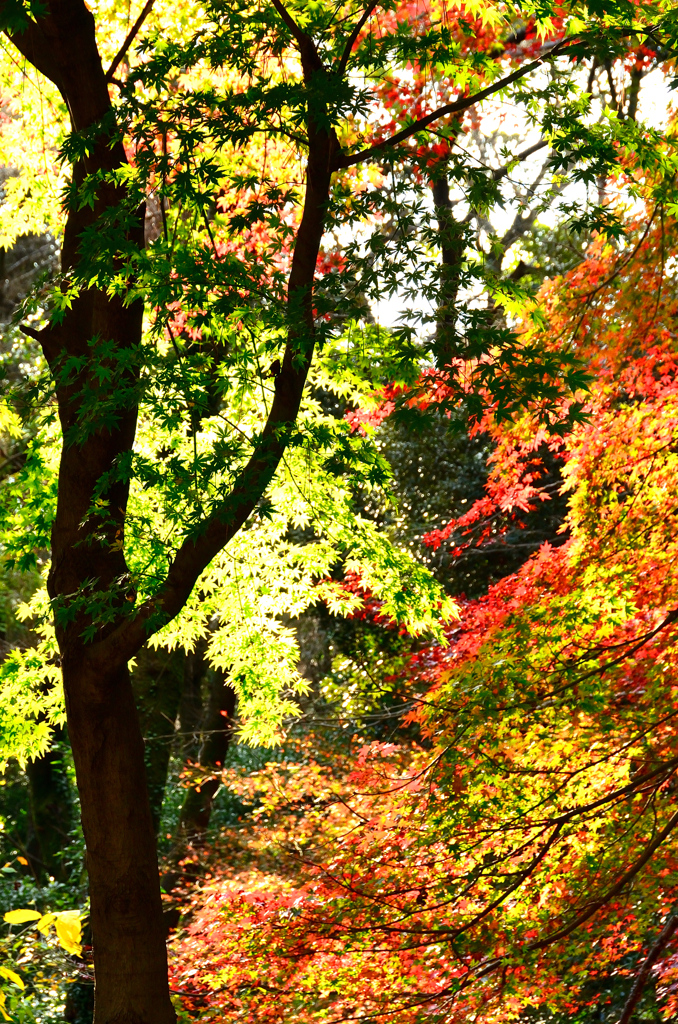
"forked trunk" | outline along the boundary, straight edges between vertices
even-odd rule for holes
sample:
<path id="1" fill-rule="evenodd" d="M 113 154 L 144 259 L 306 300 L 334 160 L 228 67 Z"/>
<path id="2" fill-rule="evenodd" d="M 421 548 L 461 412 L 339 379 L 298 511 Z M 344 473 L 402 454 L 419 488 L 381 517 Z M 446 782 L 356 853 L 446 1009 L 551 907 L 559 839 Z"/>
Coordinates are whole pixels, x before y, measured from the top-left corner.
<path id="1" fill-rule="evenodd" d="M 62 318 L 38 334 L 54 377 L 63 438 L 48 590 L 53 604 L 87 853 L 95 970 L 95 1024 L 172 1024 L 175 1017 L 170 998 L 155 838 L 144 766 L 144 750 L 127 664 L 147 640 L 159 618 L 170 619 L 180 611 L 202 571 L 245 522 L 271 480 L 296 422 L 314 344 L 312 289 L 338 141 L 323 112 L 319 120 L 308 111 L 309 153 L 305 201 L 288 284 L 291 325 L 268 418 L 257 448 L 243 468 L 229 496 L 200 528 L 186 534 L 155 597 L 136 608 L 135 585 L 124 558 L 128 485 L 124 471 L 135 440 L 139 386 L 137 359 L 142 333 L 142 304 L 91 286 L 87 261 L 100 236 L 109 247 L 117 223 L 115 250 L 98 252 L 114 278 L 123 271 L 122 253 L 143 248 L 144 210 L 130 210 L 118 172 L 127 162 L 117 130 L 96 40 L 94 18 L 82 0 L 45 0 L 37 21 L 27 20 L 20 32 L 4 29 L 25 57 L 57 85 L 67 103 L 74 130 L 89 133 L 90 142 L 74 168 L 62 252 L 62 270 L 80 275 L 80 287 Z M 297 29 L 306 83 L 325 71 L 312 39 Z M 78 194 L 85 183 L 98 183 L 93 203 Z"/>
<path id="2" fill-rule="evenodd" d="M 135 391 L 137 378 L 133 355 L 141 340 L 143 306 L 82 284 L 61 320 L 55 320 L 38 335 L 54 377 L 63 439 L 56 515 L 52 533 L 52 565 L 47 587 L 54 604 L 68 719 L 87 851 L 95 972 L 95 1024 L 171 1024 L 175 1017 L 169 996 L 165 942 L 155 841 L 144 766 L 144 749 L 126 662 L 146 639 L 141 636 L 127 653 L 114 649 L 94 670 L 89 659 L 94 645 L 118 626 L 134 601 L 134 588 L 123 554 L 128 485 L 115 471 L 134 445 L 137 415 Z M 89 133 L 92 140 L 74 167 L 62 251 L 62 271 L 76 273 L 98 238 L 99 217 L 118 238 L 113 247 L 142 249 L 144 238 L 144 211 L 128 209 L 124 189 L 116 183 L 116 172 L 127 163 L 125 151 L 116 131 L 106 78 L 97 46 L 94 17 L 82 0 L 46 0 L 34 20 L 26 17 L 19 31 L 4 29 L 26 59 L 57 85 L 67 105 L 74 131 Z M 93 204 L 77 194 L 88 177 L 99 182 Z M 115 251 L 98 255 L 109 260 L 112 274 L 122 270 Z"/>

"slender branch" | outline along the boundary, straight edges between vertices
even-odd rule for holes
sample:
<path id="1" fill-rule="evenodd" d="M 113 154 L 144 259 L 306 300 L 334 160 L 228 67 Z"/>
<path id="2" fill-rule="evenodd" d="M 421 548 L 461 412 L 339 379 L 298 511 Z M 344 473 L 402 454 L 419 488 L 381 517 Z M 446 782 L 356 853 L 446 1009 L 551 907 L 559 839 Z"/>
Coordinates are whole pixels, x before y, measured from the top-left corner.
<path id="1" fill-rule="evenodd" d="M 184 536 L 171 562 L 167 575 L 155 594 L 121 620 L 111 632 L 86 650 L 85 656 L 89 671 L 96 673 L 114 663 L 123 664 L 131 658 L 150 635 L 177 614 L 188 599 L 201 573 L 241 528 L 253 511 L 272 479 L 294 431 L 314 348 L 313 283 L 323 231 L 325 210 L 331 183 L 330 167 L 337 142 L 333 132 L 316 128 L 309 118 L 309 151 L 303 212 L 296 236 L 287 287 L 287 305 L 290 316 L 286 343 L 280 369 L 276 374 L 274 396 L 262 433 L 252 441 L 254 449 L 248 461 L 237 474 L 230 493 Z M 314 43 L 309 36 L 304 36 L 302 55 L 306 74 L 313 74 Z"/>
<path id="2" fill-rule="evenodd" d="M 531 72 L 556 56 L 571 39 L 561 39 L 545 57 L 541 57 L 518 69 L 499 81 L 472 95 L 444 105 L 431 113 L 419 119 L 389 138 L 373 145 L 357 153 L 340 156 L 333 164 L 333 169 L 336 170 L 355 165 L 379 153 L 385 148 L 397 145 L 441 118 L 449 114 L 462 112 L 526 76 Z"/>
<path id="3" fill-rule="evenodd" d="M 297 24 L 285 7 L 281 0 L 271 0 L 273 5 L 280 15 L 282 19 L 301 48 L 307 44 L 308 36 Z"/>
<path id="4" fill-rule="evenodd" d="M 545 949 L 574 932 L 597 913 L 600 908 L 621 893 L 670 835 L 678 823 L 678 811 L 669 818 L 661 833 L 648 843 L 640 857 L 606 893 L 590 903 L 573 921 L 553 933 L 524 946 L 524 952 L 535 952 Z M 496 956 L 490 961 L 478 964 L 478 970 L 468 972 L 466 979 L 467 984 L 473 975 L 477 978 L 483 978 L 494 973 L 504 966 L 506 956 Z M 449 988 L 437 993 L 438 997 L 448 994 Z"/>
<path id="5" fill-rule="evenodd" d="M 662 930 L 650 950 L 646 959 L 637 975 L 628 997 L 618 1024 L 630 1024 L 631 1018 L 636 1005 L 640 998 L 647 982 L 651 969 L 666 945 L 673 935 L 678 927 L 678 914 L 672 913 L 668 917 Z"/>
<path id="6" fill-rule="evenodd" d="M 339 75 L 343 75 L 345 71 L 354 45 L 362 29 L 380 2 L 380 0 L 370 0 L 363 14 L 352 30 L 346 43 L 337 69 Z"/>
<path id="7" fill-rule="evenodd" d="M 601 667 L 605 670 L 618 664 L 623 660 L 634 655 L 640 649 L 664 629 L 678 620 L 678 609 L 671 609 L 658 625 L 635 640 L 622 641 L 618 643 L 607 645 L 602 644 L 581 656 L 578 661 L 587 660 L 591 657 L 600 655 L 616 649 L 626 647 L 622 654 L 613 660 L 606 663 Z M 578 678 L 575 682 L 580 683 L 590 678 L 590 673 Z"/>
<path id="8" fill-rule="evenodd" d="M 544 949 L 568 936 L 594 915 L 612 899 L 616 897 L 647 863 L 672 832 L 678 824 L 678 810 L 671 817 L 664 828 L 646 847 L 643 853 L 638 859 L 618 880 L 604 895 L 593 901 L 570 923 L 553 933 L 526 945 L 525 952 L 532 952 Z M 504 957 L 499 957 L 487 963 L 478 973 L 478 977 L 483 977 L 497 969 L 503 963 Z"/>
<path id="9" fill-rule="evenodd" d="M 549 145 L 546 140 L 542 140 L 513 157 L 511 161 L 502 167 L 493 168 L 465 149 L 457 142 L 450 139 L 442 133 L 430 128 L 431 133 L 437 136 L 445 141 L 454 145 L 458 148 L 465 158 L 474 160 L 476 164 L 491 174 L 492 180 L 497 181 L 508 175 L 512 167 L 526 159 L 534 153 Z M 463 200 L 456 199 L 450 202 L 449 207 L 451 209 Z M 471 208 L 465 219 L 466 223 L 474 216 L 474 212 Z M 469 549 L 468 554 L 476 553 Z M 528 190 L 532 191 L 534 186 Z"/>
<path id="10" fill-rule="evenodd" d="M 494 181 L 498 181 L 507 175 L 512 167 L 526 159 L 530 156 L 549 145 L 548 140 L 542 140 L 529 147 L 512 158 L 512 160 L 501 168 L 494 170 L 492 176 Z"/>
<path id="11" fill-rule="evenodd" d="M 564 823 L 558 822 L 551 834 L 529 864 L 522 871 L 518 873 L 515 881 L 492 902 L 470 920 L 452 930 L 449 935 L 449 941 L 454 940 L 478 924 L 502 904 L 528 878 L 544 859 L 551 848 L 559 838 Z"/>
<path id="12" fill-rule="evenodd" d="M 304 80 L 307 84 L 315 72 L 323 70 L 324 66 L 314 41 L 310 35 L 302 30 L 289 13 L 281 0 L 270 0 L 297 42 L 301 58 Z"/>
<path id="13" fill-rule="evenodd" d="M 450 927 L 428 928 L 422 933 L 421 929 L 383 926 L 381 930 L 401 935 L 414 934 L 425 936 L 425 944 L 443 936 L 447 942 L 454 940 L 474 926 L 500 905 L 535 869 L 558 838 L 564 826 L 580 815 L 582 821 L 584 812 L 597 808 L 632 792 L 642 792 L 644 783 L 650 779 L 660 777 L 654 788 L 656 793 L 657 786 L 674 772 L 667 772 L 667 767 L 678 764 L 677 758 L 656 770 L 645 775 L 624 787 L 587 806 L 573 808 L 569 811 L 553 819 L 534 823 L 542 827 L 554 830 L 544 845 L 528 866 L 519 873 L 518 880 L 495 901 L 463 924 L 454 928 Z M 518 848 L 514 848 L 492 864 L 493 869 L 501 861 L 518 856 L 528 846 L 527 841 Z M 470 891 L 471 883 L 453 898 L 462 898 Z M 434 911 L 448 904 L 450 899 L 433 907 L 429 906 L 428 911 Z M 341 880 L 328 873 L 329 877 L 337 884 L 344 885 Z M 350 930 L 357 933 L 368 927 L 355 927 Z M 364 896 L 364 892 L 353 890 Z M 351 889 L 348 883 L 344 888 Z"/>
<path id="14" fill-rule="evenodd" d="M 42 331 L 38 331 L 31 327 L 26 325 L 20 325 L 19 329 L 21 333 L 30 338 L 39 342 L 41 342 L 42 338 Z"/>
<path id="15" fill-rule="evenodd" d="M 154 0 L 147 0 L 139 16 L 127 36 L 106 73 L 106 81 L 111 82 L 116 71 L 126 54 L 129 48 L 150 12 L 154 4 Z"/>
<path id="16" fill-rule="evenodd" d="M 628 257 L 620 261 L 611 275 L 598 285 L 589 291 L 581 293 L 576 296 L 576 300 L 585 299 L 585 307 L 575 326 L 571 336 L 571 341 L 575 338 L 588 313 L 593 297 L 612 282 L 633 259 L 641 247 L 647 237 L 659 207 L 657 203 L 652 213 L 641 238 Z M 554 341 L 558 342 L 570 328 L 566 325 Z"/>
<path id="17" fill-rule="evenodd" d="M 312 353 L 307 354 L 301 367 L 292 366 L 292 362 L 297 353 L 293 343 L 288 341 L 283 362 L 283 368 L 276 381 L 276 390 L 270 413 L 258 444 L 249 461 L 241 471 L 229 496 L 217 510 L 186 536 L 175 554 L 165 581 L 157 593 L 138 608 L 133 618 L 124 620 L 112 633 L 88 649 L 86 657 L 91 669 L 98 672 L 99 666 L 119 660 L 128 661 L 151 634 L 177 615 L 187 600 L 201 572 L 242 527 L 255 508 L 258 501 L 273 477 L 286 446 L 289 427 L 295 422 L 311 360 Z"/>

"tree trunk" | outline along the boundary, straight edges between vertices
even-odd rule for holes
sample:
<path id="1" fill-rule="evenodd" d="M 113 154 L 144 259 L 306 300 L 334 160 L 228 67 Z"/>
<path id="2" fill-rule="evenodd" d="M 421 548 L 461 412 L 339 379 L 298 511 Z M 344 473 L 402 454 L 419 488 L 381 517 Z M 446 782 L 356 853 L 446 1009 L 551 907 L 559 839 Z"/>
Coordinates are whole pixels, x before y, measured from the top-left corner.
<path id="1" fill-rule="evenodd" d="M 91 674 L 79 659 L 73 663 L 66 659 L 63 668 L 69 726 L 81 802 L 91 900 L 91 918 L 96 981 L 95 1024 L 170 1024 L 175 1018 L 168 991 L 166 950 L 154 832 L 145 776 L 144 751 L 130 679 L 126 667 L 105 677 Z"/>
<path id="2" fill-rule="evenodd" d="M 66 881 L 68 873 L 62 856 L 70 840 L 69 834 L 74 822 L 74 810 L 70 784 L 63 765 L 65 741 L 64 731 L 60 728 L 55 730 L 51 748 L 44 754 L 27 763 L 26 770 L 29 787 L 30 810 L 35 842 L 35 857 L 30 857 L 36 877 L 43 881 L 49 874 L 60 881 Z"/>
<path id="3" fill-rule="evenodd" d="M 69 734 L 73 752 L 87 852 L 95 971 L 95 1024 L 171 1024 L 175 1018 L 169 995 L 162 912 L 154 833 L 145 777 L 143 744 L 126 662 L 131 655 L 115 650 L 95 670 L 88 659 L 92 642 L 100 641 L 119 625 L 134 596 L 123 552 L 128 485 L 111 471 L 133 446 L 136 427 L 133 360 L 123 364 L 104 353 L 134 352 L 141 339 L 143 306 L 82 284 L 60 322 L 53 321 L 39 336 L 55 382 L 63 438 L 56 514 L 52 535 L 52 564 L 48 582 L 61 658 Z M 118 219 L 121 247 L 144 247 L 144 209 L 130 217 L 123 189 L 114 182 L 115 172 L 126 164 L 125 151 L 115 129 L 107 83 L 96 43 L 94 17 L 81 0 L 47 0 L 37 21 L 28 20 L 20 32 L 6 31 L 27 59 L 58 86 L 66 102 L 74 131 L 91 133 L 92 145 L 73 168 L 62 251 L 62 270 L 76 274 L 88 255 L 84 247 L 98 245 L 97 221 L 106 216 L 110 233 Z M 93 174 L 100 182 L 93 203 L 82 203 L 78 193 L 84 180 Z M 98 256 L 110 261 L 112 273 L 121 269 L 113 253 Z M 110 376 L 100 374 L 101 360 L 109 363 Z M 105 346 L 101 356 L 92 348 L 99 342 Z M 95 610 L 103 606 L 107 613 L 97 620 Z"/>
<path id="4" fill-rule="evenodd" d="M 434 352 L 437 366 L 440 370 L 448 367 L 457 354 L 458 340 L 456 328 L 457 320 L 457 301 L 461 278 L 461 267 L 464 249 L 464 224 L 457 222 L 454 217 L 450 197 L 449 181 L 446 168 L 438 169 L 438 177 L 433 181 L 432 190 L 435 211 L 438 222 L 441 251 L 440 282 L 440 299 L 437 311 L 437 319 Z"/>
<path id="5" fill-rule="evenodd" d="M 203 739 L 198 758 L 199 765 L 206 769 L 218 769 L 222 767 L 229 747 L 232 733 L 232 722 L 237 700 L 233 687 L 228 684 L 223 672 L 212 670 L 211 675 L 209 696 L 204 715 Z M 220 785 L 219 778 L 212 778 L 197 786 L 192 786 L 187 790 L 180 816 L 180 828 L 183 840 L 192 843 L 201 843 L 209 826 L 214 797 Z"/>
<path id="6" fill-rule="evenodd" d="M 206 642 L 204 638 L 196 644 L 195 650 L 186 652 L 183 661 L 183 688 L 177 716 L 178 732 L 174 747 L 175 754 L 182 761 L 194 760 L 199 756 L 200 744 L 200 737 L 204 715 L 204 700 L 203 693 L 208 667 L 205 656 Z"/>
<path id="7" fill-rule="evenodd" d="M 146 777 L 154 828 L 157 834 L 161 816 L 171 752 L 175 739 L 174 733 L 176 719 L 185 684 L 184 657 L 182 652 L 171 652 L 146 646 L 139 653 L 136 666 L 132 674 L 132 682 L 145 748 Z"/>

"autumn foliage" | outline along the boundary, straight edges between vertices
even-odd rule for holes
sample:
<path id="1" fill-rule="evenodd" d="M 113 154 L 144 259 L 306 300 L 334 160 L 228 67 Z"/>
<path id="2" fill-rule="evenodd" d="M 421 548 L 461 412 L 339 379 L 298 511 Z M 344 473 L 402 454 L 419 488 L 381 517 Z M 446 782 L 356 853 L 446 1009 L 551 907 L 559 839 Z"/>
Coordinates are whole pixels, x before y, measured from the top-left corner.
<path id="1" fill-rule="evenodd" d="M 351 1019 L 490 1023 L 609 1006 L 623 1024 L 655 994 L 667 1020 L 678 1011 L 676 832 L 676 485 L 678 377 L 674 136 L 644 122 L 639 84 L 648 71 L 670 79 L 678 46 L 673 3 L 425 0 L 330 4 L 289 0 L 214 0 L 178 7 L 148 0 L 140 13 L 109 0 L 4 3 L 7 154 L 2 247 L 31 232 L 54 232 L 54 265 L 15 312 L 0 411 L 0 561 L 23 581 L 0 586 L 15 631 L 0 659 L 0 754 L 30 771 L 33 852 L 15 859 L 48 888 L 87 873 L 86 913 L 33 896 L 8 910 L 10 932 L 0 978 L 21 989 L 19 969 L 56 945 L 81 971 L 61 986 L 88 985 L 87 1024 L 174 1024 L 176 1010 L 203 1021 L 300 1024 Z M 473 507 L 427 534 L 428 549 L 447 549 L 446 564 L 506 544 L 551 500 L 567 511 L 549 541 L 465 594 L 426 558 L 393 530 L 396 458 L 385 455 L 387 430 L 457 426 L 476 473 L 465 493 Z M 341 674 L 304 673 L 298 631 L 317 614 L 325 630 L 372 630 L 372 653 L 340 695 L 371 708 L 352 732 L 332 712 Z M 567 230 L 578 234 L 576 269 L 522 266 L 529 251 L 557 251 Z M 229 748 L 281 742 L 284 748 L 260 768 L 222 769 Z M 208 826 L 219 781 L 230 793 L 233 826 L 210 840 Z M 83 842 L 72 859 L 60 849 L 73 837 L 76 787 Z M 40 117 L 25 98 L 26 72 L 37 75 Z M 537 218 L 548 210 L 556 224 L 547 240 Z M 75 999 L 54 1011 L 76 1022 Z M 417 537 L 433 523 L 422 510 Z M 62 774 L 64 801 L 51 802 Z"/>
<path id="2" fill-rule="evenodd" d="M 588 1005 L 624 1004 L 644 963 L 667 1021 L 678 1010 L 678 949 L 670 944 L 678 878 L 675 848 L 678 690 L 675 645 L 678 610 L 678 562 L 675 537 L 678 403 L 677 290 L 672 268 L 677 236 L 672 222 L 651 209 L 637 220 L 632 241 L 622 250 L 595 238 L 581 266 L 543 290 L 546 320 L 523 328 L 527 339 L 546 322 L 552 345 L 569 343 L 593 376 L 582 422 L 565 438 L 547 433 L 529 413 L 499 427 L 489 418 L 477 426 L 494 437 L 493 465 L 486 495 L 467 515 L 427 538 L 433 545 L 482 545 L 521 513 L 552 496 L 541 488 L 545 458 L 556 461 L 569 509 L 558 545 L 544 545 L 519 571 L 490 588 L 485 598 L 461 604 L 461 617 L 448 630 L 448 642 L 413 652 L 405 674 L 411 700 L 405 721 L 418 725 L 420 740 L 365 743 L 323 762 L 308 743 L 288 762 L 246 779 L 232 772 L 224 781 L 259 806 L 257 830 L 233 834 L 228 863 L 193 893 L 189 923 L 175 946 L 174 987 L 206 1020 L 297 1021 L 380 1018 L 400 1021 L 506 1021 L 531 1006 L 572 1016 Z"/>

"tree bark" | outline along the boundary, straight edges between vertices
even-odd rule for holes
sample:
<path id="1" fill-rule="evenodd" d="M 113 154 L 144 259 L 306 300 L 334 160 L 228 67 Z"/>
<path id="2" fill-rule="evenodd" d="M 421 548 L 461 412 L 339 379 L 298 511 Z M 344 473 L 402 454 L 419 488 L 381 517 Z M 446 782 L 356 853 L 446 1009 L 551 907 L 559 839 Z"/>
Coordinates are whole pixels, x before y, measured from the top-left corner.
<path id="1" fill-rule="evenodd" d="M 126 304 L 121 297 L 82 286 L 60 324 L 52 322 L 39 336 L 55 382 L 63 439 L 48 591 L 54 603 L 70 739 L 73 751 L 87 853 L 96 984 L 95 1024 L 170 1024 L 176 1019 L 169 996 L 165 942 L 154 833 L 144 768 L 144 749 L 125 657 L 110 657 L 106 665 L 90 665 L 85 630 L 94 631 L 95 642 L 110 632 L 132 596 L 123 550 L 128 485 L 114 480 L 102 494 L 97 491 L 102 479 L 134 444 L 137 410 L 129 396 L 133 370 L 110 386 L 100 380 L 92 346 L 98 340 L 113 343 L 114 351 L 131 350 L 140 343 L 143 311 L 139 302 Z M 48 0 L 37 22 L 27 19 L 23 30 L 6 32 L 28 60 L 57 85 L 67 104 L 74 131 L 99 132 L 88 153 L 74 166 L 62 251 L 62 270 L 77 272 L 83 260 L 83 233 L 93 230 L 102 214 L 113 218 L 125 199 L 124 191 L 106 180 L 99 186 L 93 206 L 79 203 L 78 190 L 88 175 L 112 172 L 127 163 L 123 144 L 111 138 L 112 112 L 108 87 L 96 43 L 94 17 L 81 0 Z M 105 627 L 91 619 L 87 598 L 106 595 L 113 621 Z M 129 227 L 120 222 L 129 243 L 143 247 L 144 211 L 140 209 Z M 66 376 L 64 360 L 76 358 L 81 369 Z M 96 515 L 91 512 L 94 497 L 101 499 Z"/>
<path id="2" fill-rule="evenodd" d="M 464 239 L 465 225 L 455 220 L 452 209 L 447 168 L 443 167 L 432 184 L 432 194 L 439 232 L 441 252 L 440 279 L 440 300 L 438 305 L 434 353 L 437 367 L 442 370 L 448 367 L 456 354 L 458 343 L 456 328 L 457 318 L 457 302 L 461 276 L 461 267 L 464 249 Z"/>
<path id="3" fill-rule="evenodd" d="M 166 950 L 154 830 L 146 783 L 143 746 L 129 674 L 126 666 L 103 677 L 82 666 L 82 659 L 64 659 L 64 678 L 69 726 L 81 801 L 83 829 L 86 840 L 95 972 L 95 1023 L 103 1024 L 170 1024 L 175 1018 L 168 991 Z"/>

